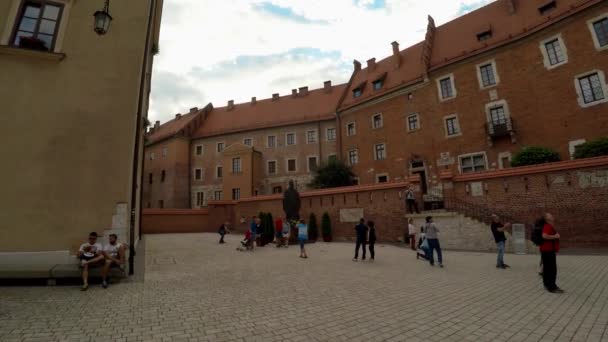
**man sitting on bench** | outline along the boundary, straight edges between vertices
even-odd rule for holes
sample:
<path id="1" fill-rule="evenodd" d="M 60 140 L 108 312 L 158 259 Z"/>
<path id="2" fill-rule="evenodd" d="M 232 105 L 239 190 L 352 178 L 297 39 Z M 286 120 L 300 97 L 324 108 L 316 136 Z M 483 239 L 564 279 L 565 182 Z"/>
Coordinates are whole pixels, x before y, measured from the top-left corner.
<path id="1" fill-rule="evenodd" d="M 103 261 L 104 257 L 102 254 L 102 245 L 96 241 L 98 236 L 96 232 L 91 232 L 88 238 L 88 242 L 83 243 L 80 247 L 78 253 L 78 257 L 81 261 L 83 285 L 81 289 L 82 291 L 86 291 L 88 288 L 88 273 L 89 267 L 100 265 Z"/>
<path id="2" fill-rule="evenodd" d="M 109 244 L 103 247 L 103 255 L 105 258 L 105 263 L 102 270 L 102 286 L 104 289 L 108 287 L 107 276 L 111 267 L 119 267 L 124 273 L 125 257 L 125 246 L 122 244 L 117 242 L 117 234 L 109 234 Z"/>

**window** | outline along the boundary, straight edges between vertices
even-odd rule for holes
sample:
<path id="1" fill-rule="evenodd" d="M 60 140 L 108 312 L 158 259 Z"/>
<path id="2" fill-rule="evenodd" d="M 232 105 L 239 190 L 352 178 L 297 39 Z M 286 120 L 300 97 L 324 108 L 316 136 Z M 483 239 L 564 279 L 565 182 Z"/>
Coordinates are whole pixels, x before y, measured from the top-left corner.
<path id="1" fill-rule="evenodd" d="M 197 145 L 195 148 L 195 152 L 197 156 L 201 156 L 203 153 L 203 145 Z"/>
<path id="2" fill-rule="evenodd" d="M 216 178 L 223 178 L 223 167 L 221 166 L 216 166 Z"/>
<path id="3" fill-rule="evenodd" d="M 388 175 L 386 174 L 380 174 L 376 175 L 376 182 L 379 183 L 384 183 L 388 182 Z"/>
<path id="4" fill-rule="evenodd" d="M 461 170 L 462 173 L 469 173 L 473 172 L 484 171 L 487 169 L 486 164 L 486 158 L 484 153 L 476 153 L 478 154 L 473 154 L 461 156 L 459 158 Z"/>
<path id="5" fill-rule="evenodd" d="M 438 80 L 438 84 L 440 97 L 441 100 L 447 100 L 455 97 L 456 95 L 454 80 L 454 79 L 453 75 L 449 75 Z"/>
<path id="6" fill-rule="evenodd" d="M 164 208 L 164 202 L 163 200 L 159 200 L 158 202 L 159 204 L 159 208 L 162 208 L 160 209 Z"/>
<path id="7" fill-rule="evenodd" d="M 445 121 L 446 134 L 448 137 L 452 136 L 456 136 L 461 134 L 460 128 L 459 125 L 458 118 L 456 115 L 446 116 Z"/>
<path id="8" fill-rule="evenodd" d="M 608 13 L 605 14 L 587 21 L 592 37 L 596 50 L 603 50 L 608 49 Z"/>
<path id="9" fill-rule="evenodd" d="M 272 189 L 273 194 L 279 194 L 283 192 L 281 186 L 277 186 L 273 187 L 273 191 Z"/>
<path id="10" fill-rule="evenodd" d="M 153 173 L 149 173 L 149 184 L 153 184 Z"/>
<path id="11" fill-rule="evenodd" d="M 219 142 L 218 144 L 217 142 L 217 147 L 216 151 L 219 153 L 223 152 L 223 151 L 225 147 L 225 143 L 221 142 Z"/>
<path id="12" fill-rule="evenodd" d="M 543 57 L 543 62 L 545 66 L 549 70 L 566 63 L 568 59 L 567 52 L 565 45 L 560 35 L 550 38 L 541 42 L 540 47 Z"/>
<path id="13" fill-rule="evenodd" d="M 491 108 L 490 109 L 490 122 L 494 125 L 498 125 L 507 124 L 507 119 L 504 106 L 499 106 Z"/>
<path id="14" fill-rule="evenodd" d="M 248 146 L 252 146 L 253 144 L 253 139 L 251 138 L 246 138 L 243 140 L 243 144 Z"/>
<path id="15" fill-rule="evenodd" d="M 336 140 L 336 129 L 334 128 L 328 128 L 326 133 L 327 139 L 328 141 L 332 141 Z"/>
<path id="16" fill-rule="evenodd" d="M 240 173 L 242 172 L 241 165 L 241 159 L 237 157 L 232 159 L 232 172 L 235 173 Z"/>
<path id="17" fill-rule="evenodd" d="M 296 159 L 288 159 L 287 162 L 287 171 L 290 172 L 295 172 L 297 167 L 296 163 Z"/>
<path id="18" fill-rule="evenodd" d="M 349 165 L 356 165 L 358 162 L 358 150 L 354 149 L 348 151 L 348 155 Z"/>
<path id="19" fill-rule="evenodd" d="M 576 151 L 577 146 L 579 146 L 587 142 L 586 141 L 585 139 L 578 139 L 569 142 L 569 151 L 570 159 L 574 159 L 574 155 Z"/>
<path id="20" fill-rule="evenodd" d="M 286 145 L 295 145 L 296 143 L 296 134 L 294 133 L 289 133 L 287 134 L 286 135 Z"/>
<path id="21" fill-rule="evenodd" d="M 356 134 L 356 124 L 353 122 L 347 124 L 347 136 L 352 136 Z"/>
<path id="22" fill-rule="evenodd" d="M 382 160 L 386 159 L 386 151 L 385 144 L 378 144 L 374 145 L 374 156 L 375 160 Z"/>
<path id="23" fill-rule="evenodd" d="M 378 90 L 380 90 L 383 86 L 383 79 L 380 79 L 373 82 L 373 89 L 377 91 Z"/>
<path id="24" fill-rule="evenodd" d="M 165 178 L 166 174 L 165 170 L 162 170 L 161 173 L 161 183 L 164 183 L 165 182 Z"/>
<path id="25" fill-rule="evenodd" d="M 155 154 L 154 152 L 150 152 L 149 157 L 150 160 L 154 160 L 155 158 Z"/>
<path id="26" fill-rule="evenodd" d="M 317 141 L 317 131 L 315 130 L 311 130 L 307 131 L 307 143 L 309 144 L 316 143 Z"/>
<path id="27" fill-rule="evenodd" d="M 600 72 L 596 72 L 584 75 L 578 77 L 578 81 L 577 90 L 579 94 L 579 101 L 584 107 L 595 104 L 600 103 L 606 102 L 605 91 L 605 84 L 603 74 L 600 74 Z"/>
<path id="28" fill-rule="evenodd" d="M 360 182 L 359 177 L 354 177 L 353 180 L 353 185 L 359 185 Z"/>
<path id="29" fill-rule="evenodd" d="M 196 206 L 199 207 L 204 206 L 204 193 L 202 192 L 196 192 Z"/>
<path id="30" fill-rule="evenodd" d="M 407 125 L 408 131 L 414 131 L 419 129 L 420 128 L 419 115 L 417 114 L 412 114 L 407 117 Z"/>
<path id="31" fill-rule="evenodd" d="M 360 88 L 355 88 L 353 91 L 353 97 L 356 98 L 361 96 L 362 94 L 362 89 Z"/>
<path id="32" fill-rule="evenodd" d="M 545 15 L 552 11 L 556 8 L 556 1 L 550 1 L 538 8 L 539 11 L 541 15 Z"/>
<path id="33" fill-rule="evenodd" d="M 11 43 L 15 46 L 46 51 L 53 51 L 57 35 L 59 24 L 63 9 L 62 5 L 43 0 L 25 1 L 22 10 L 16 23 L 15 32 Z"/>
<path id="34" fill-rule="evenodd" d="M 338 158 L 337 160 L 337 155 L 335 154 L 330 154 L 328 157 L 328 163 L 333 163 L 337 162 Z"/>
<path id="35" fill-rule="evenodd" d="M 492 31 L 490 30 L 482 32 L 481 32 L 477 34 L 477 38 L 479 42 L 482 42 L 490 39 L 491 37 L 492 39 Z"/>
<path id="36" fill-rule="evenodd" d="M 198 168 L 194 171 L 195 180 L 202 180 L 202 169 Z"/>
<path id="37" fill-rule="evenodd" d="M 276 136 L 268 136 L 267 139 L 267 146 L 268 148 L 272 148 L 276 147 Z"/>
<path id="38" fill-rule="evenodd" d="M 316 171 L 318 167 L 318 158 L 315 156 L 311 156 L 313 157 L 308 157 L 308 171 L 311 172 Z"/>
<path id="39" fill-rule="evenodd" d="M 240 198 L 240 188 L 235 188 L 233 189 L 232 190 L 232 199 L 235 200 L 239 200 Z"/>
<path id="40" fill-rule="evenodd" d="M 377 114 L 372 116 L 372 128 L 375 129 L 383 127 L 383 121 L 382 114 Z"/>
<path id="41" fill-rule="evenodd" d="M 218 201 L 222 200 L 223 194 L 223 192 L 221 191 L 214 191 L 214 200 Z"/>
<path id="42" fill-rule="evenodd" d="M 274 161 L 268 161 L 268 162 L 267 166 L 268 174 L 276 174 L 277 172 L 277 162 L 273 160 Z"/>
<path id="43" fill-rule="evenodd" d="M 166 147 L 162 149 L 162 157 L 165 158 L 168 156 L 168 147 L 167 149 Z"/>
<path id="44" fill-rule="evenodd" d="M 479 70 L 481 83 L 481 88 L 485 88 L 493 86 L 497 84 L 497 82 L 495 74 L 495 67 L 494 63 L 488 63 L 490 64 L 486 64 L 479 66 Z"/>

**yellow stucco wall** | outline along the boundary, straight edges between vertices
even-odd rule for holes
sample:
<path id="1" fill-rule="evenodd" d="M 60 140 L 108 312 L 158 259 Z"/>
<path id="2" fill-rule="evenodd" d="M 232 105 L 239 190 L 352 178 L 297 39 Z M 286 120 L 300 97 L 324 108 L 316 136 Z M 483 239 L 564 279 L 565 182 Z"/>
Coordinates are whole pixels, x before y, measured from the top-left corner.
<path id="1" fill-rule="evenodd" d="M 66 57 L 62 60 L 47 60 L 37 57 L 0 53 L 0 126 L 2 167 L 0 177 L 5 180 L 0 198 L 0 251 L 43 251 L 72 249 L 91 231 L 101 231 L 111 228 L 113 211 L 118 202 L 131 203 L 131 193 L 134 141 L 141 68 L 143 62 L 150 0 L 112 1 L 110 10 L 114 20 L 106 36 L 99 36 L 93 32 L 93 13 L 104 5 L 102 1 L 72 0 L 68 18 L 62 18 L 66 26 L 61 51 Z M 11 18 L 10 8 L 13 0 L 0 1 L 0 36 L 5 34 L 7 23 Z"/>

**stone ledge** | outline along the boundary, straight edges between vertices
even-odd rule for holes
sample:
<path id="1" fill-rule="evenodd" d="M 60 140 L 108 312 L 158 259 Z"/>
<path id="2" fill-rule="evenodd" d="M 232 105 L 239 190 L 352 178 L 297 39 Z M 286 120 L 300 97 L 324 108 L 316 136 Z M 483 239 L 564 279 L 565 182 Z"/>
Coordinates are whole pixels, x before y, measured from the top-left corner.
<path id="1" fill-rule="evenodd" d="M 0 45 L 0 54 L 16 56 L 22 56 L 39 59 L 53 61 L 60 61 L 62 60 L 67 56 L 63 53 L 59 53 L 39 51 L 34 50 L 15 47 L 4 45 Z"/>

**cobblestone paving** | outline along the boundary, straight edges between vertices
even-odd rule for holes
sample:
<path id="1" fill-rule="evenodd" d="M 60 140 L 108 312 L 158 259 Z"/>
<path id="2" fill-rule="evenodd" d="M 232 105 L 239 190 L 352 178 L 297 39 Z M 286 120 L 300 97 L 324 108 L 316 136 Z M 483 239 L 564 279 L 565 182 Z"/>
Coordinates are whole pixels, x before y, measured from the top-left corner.
<path id="1" fill-rule="evenodd" d="M 299 259 L 296 246 L 285 249 L 270 247 L 259 248 L 253 253 L 235 251 L 240 236 L 228 236 L 226 245 L 217 245 L 217 236 L 210 234 L 147 236 L 145 281 L 124 281 L 105 290 L 95 285 L 85 293 L 72 286 L 42 287 L 0 287 L 0 341 L 350 341 L 608 341 L 608 256 L 558 256 L 558 284 L 567 291 L 562 295 L 546 293 L 536 272 L 539 257 L 506 255 L 506 260 L 513 268 L 501 271 L 494 267 L 495 256 L 490 254 L 458 252 L 444 252 L 446 268 L 441 269 L 415 259 L 413 252 L 399 247 L 377 245 L 375 262 L 351 262 L 353 245 L 341 243 L 308 245 L 310 259 Z"/>

